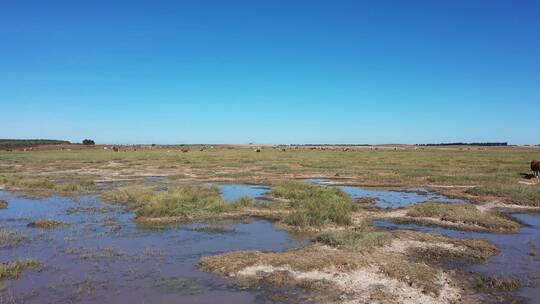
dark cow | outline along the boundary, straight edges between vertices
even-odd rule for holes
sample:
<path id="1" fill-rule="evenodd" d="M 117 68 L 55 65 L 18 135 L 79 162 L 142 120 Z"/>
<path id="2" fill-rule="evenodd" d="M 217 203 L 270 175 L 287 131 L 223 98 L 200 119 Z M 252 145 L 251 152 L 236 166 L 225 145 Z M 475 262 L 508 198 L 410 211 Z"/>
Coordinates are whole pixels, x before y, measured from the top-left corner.
<path id="1" fill-rule="evenodd" d="M 540 160 L 533 160 L 531 163 L 531 170 L 533 171 L 533 175 L 537 178 L 539 178 L 540 168 Z"/>
<path id="2" fill-rule="evenodd" d="M 115 152 L 119 152 L 119 148 L 117 147 L 113 147 L 113 151 Z"/>

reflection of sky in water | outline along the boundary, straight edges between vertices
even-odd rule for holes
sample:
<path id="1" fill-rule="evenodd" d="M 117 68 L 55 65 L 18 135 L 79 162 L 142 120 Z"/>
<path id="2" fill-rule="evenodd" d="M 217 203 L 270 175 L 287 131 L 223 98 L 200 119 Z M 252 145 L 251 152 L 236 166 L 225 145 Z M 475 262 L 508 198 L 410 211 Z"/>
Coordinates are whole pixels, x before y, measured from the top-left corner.
<path id="1" fill-rule="evenodd" d="M 16 247 L 0 248 L 0 262 L 28 258 L 38 259 L 45 267 L 40 272 L 32 271 L 25 272 L 20 279 L 6 282 L 6 288 L 0 290 L 0 299 L 9 294 L 15 297 L 16 302 L 32 303 L 66 303 L 71 302 L 80 286 L 90 286 L 92 290 L 89 294 L 83 293 L 81 303 L 215 303 L 217 298 L 222 303 L 273 303 L 262 296 L 260 291 L 235 289 L 216 275 L 199 271 L 197 265 L 201 257 L 239 250 L 283 251 L 304 244 L 283 231 L 275 229 L 270 221 L 254 220 L 243 222 L 227 222 L 219 224 L 233 233 L 209 233 L 188 229 L 191 225 L 180 225 L 159 229 L 153 229 L 139 225 L 132 221 L 133 214 L 126 211 L 122 206 L 102 203 L 97 198 L 86 196 L 76 199 L 57 197 L 31 199 L 19 197 L 0 191 L 0 198 L 9 201 L 9 208 L 0 210 L 0 228 L 22 233 L 30 239 Z M 201 293 L 193 294 L 184 292 L 174 293 L 165 293 L 155 287 L 155 282 L 164 278 L 179 278 L 185 279 L 200 287 Z M 55 219 L 67 224 L 56 229 L 48 230 L 27 227 L 28 222 L 40 219 Z M 112 249 L 123 254 L 115 257 L 85 258 L 73 252 L 102 253 Z M 251 196 L 253 192 L 246 192 L 241 196 Z M 234 188 L 237 193 L 242 188 Z M 263 191 L 249 188 L 254 191 Z"/>
<path id="2" fill-rule="evenodd" d="M 477 238 L 489 240 L 499 248 L 500 252 L 499 254 L 491 258 L 485 263 L 476 264 L 467 266 L 467 270 L 480 272 L 486 274 L 496 276 L 511 276 L 519 279 L 525 287 L 519 290 L 518 294 L 531 300 L 531 303 L 539 303 L 540 299 L 540 261 L 540 217 L 537 215 L 525 214 L 514 214 L 512 215 L 526 225 L 516 234 L 503 234 L 479 232 L 467 232 L 437 227 L 425 226 L 410 224 L 397 224 L 385 221 L 374 221 L 373 223 L 378 227 L 389 229 L 409 229 L 423 232 L 438 233 L 454 238 L 461 239 Z"/>
<path id="3" fill-rule="evenodd" d="M 272 190 L 268 187 L 258 185 L 240 184 L 219 184 L 223 200 L 231 201 L 239 199 L 243 197 L 248 197 L 254 199 L 260 198 Z"/>
<path id="4" fill-rule="evenodd" d="M 354 199 L 369 197 L 376 198 L 375 205 L 382 208 L 397 208 L 430 200 L 444 202 L 461 202 L 464 200 L 458 199 L 453 199 L 439 194 L 433 193 L 421 188 L 419 189 L 412 189 L 409 191 L 401 191 L 365 188 L 354 186 L 335 186 L 338 188 L 349 194 Z M 327 185 L 331 185 L 331 180 L 320 178 L 312 178 L 305 181 Z"/>

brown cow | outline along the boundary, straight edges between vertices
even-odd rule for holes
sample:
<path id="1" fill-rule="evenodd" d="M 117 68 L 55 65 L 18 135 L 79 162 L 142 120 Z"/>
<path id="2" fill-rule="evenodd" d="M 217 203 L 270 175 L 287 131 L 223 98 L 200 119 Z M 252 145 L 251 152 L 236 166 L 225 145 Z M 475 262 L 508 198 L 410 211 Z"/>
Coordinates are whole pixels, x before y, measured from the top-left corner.
<path id="1" fill-rule="evenodd" d="M 533 171 L 533 175 L 537 178 L 539 178 L 540 168 L 540 160 L 533 160 L 531 163 L 531 170 Z"/>

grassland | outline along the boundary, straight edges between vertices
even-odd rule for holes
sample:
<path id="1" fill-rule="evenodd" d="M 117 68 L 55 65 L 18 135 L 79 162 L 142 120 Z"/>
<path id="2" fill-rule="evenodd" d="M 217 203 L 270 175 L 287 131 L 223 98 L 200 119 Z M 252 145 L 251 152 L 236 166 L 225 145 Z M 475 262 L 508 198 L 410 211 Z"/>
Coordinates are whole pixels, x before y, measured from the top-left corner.
<path id="1" fill-rule="evenodd" d="M 467 203 L 459 203 L 451 204 L 436 202 L 424 202 L 413 206 L 408 210 L 406 215 L 421 223 L 423 219 L 435 219 L 444 222 L 448 222 L 456 224 L 464 224 L 456 227 L 460 229 L 468 228 L 473 231 L 476 226 L 480 230 L 487 230 L 495 232 L 515 232 L 522 226 L 518 222 L 496 211 L 482 211 L 474 205 Z"/>
<path id="2" fill-rule="evenodd" d="M 352 221 L 350 214 L 357 208 L 348 195 L 341 190 L 303 182 L 294 182 L 290 181 L 276 185 L 271 192 L 274 197 L 286 200 L 286 209 L 291 211 L 285 216 L 284 221 L 288 225 L 301 227 L 316 226 L 323 226 L 327 224 L 344 225 L 350 225 Z"/>
<path id="3" fill-rule="evenodd" d="M 344 152 L 340 150 L 281 149 L 263 148 L 259 154 L 250 149 L 237 149 L 219 148 L 198 150 L 192 149 L 187 154 L 178 149 L 122 149 L 118 152 L 96 148 L 87 148 L 80 150 L 48 150 L 0 152 L 0 184 L 5 188 L 68 194 L 92 192 L 104 182 L 119 180 L 139 180 L 147 176 L 167 176 L 172 181 L 182 179 L 229 181 L 272 184 L 284 180 L 296 178 L 320 176 L 348 178 L 343 183 L 366 186 L 385 186 L 392 187 L 425 186 L 460 195 L 480 198 L 490 196 L 511 203 L 534 206 L 538 204 L 540 182 L 523 178 L 529 171 L 530 159 L 540 158 L 540 148 L 497 147 L 479 148 L 444 148 L 376 149 L 360 148 Z M 465 187 L 472 187 L 467 192 Z"/>
<path id="4" fill-rule="evenodd" d="M 127 187 L 117 189 L 103 193 L 102 198 L 107 201 L 124 204 L 134 210 L 139 219 L 150 218 L 171 218 L 181 220 L 199 219 L 216 217 L 223 213 L 229 213 L 253 206 L 252 200 L 248 198 L 244 198 L 231 202 L 227 202 L 221 199 L 218 186 L 202 185 L 182 185 L 162 192 L 157 192 L 148 187 Z"/>
<path id="5" fill-rule="evenodd" d="M 273 189 L 270 197 L 274 199 L 271 203 L 261 204 L 255 204 L 251 198 L 243 198 L 233 201 L 222 200 L 219 188 L 214 185 L 196 184 L 192 183 L 179 185 L 157 193 L 152 187 L 136 186 L 123 187 L 104 192 L 101 197 L 106 201 L 125 205 L 136 213 L 138 222 L 152 222 L 185 221 L 218 219 L 224 217 L 257 216 L 279 221 L 285 227 L 301 229 L 307 229 L 334 226 L 349 226 L 352 222 L 351 213 L 357 209 L 351 198 L 341 190 L 335 188 L 295 181 L 290 181 L 277 184 Z"/>
<path id="6" fill-rule="evenodd" d="M 224 179 L 228 177 L 251 180 L 274 179 L 281 177 L 302 176 L 333 176 L 337 173 L 341 177 L 351 177 L 355 183 L 368 186 L 400 186 L 429 184 L 450 185 L 472 185 L 513 184 L 521 178 L 520 173 L 528 173 L 530 160 L 539 157 L 540 150 L 536 148 L 510 148 L 454 148 L 435 148 L 394 150 L 388 149 L 371 150 L 361 149 L 345 152 L 337 150 L 297 150 L 291 149 L 284 151 L 278 149 L 266 148 L 257 153 L 249 149 L 221 149 L 191 150 L 186 154 L 177 149 L 163 149 L 125 150 L 125 152 L 115 152 L 93 148 L 75 151 L 59 150 L 0 152 L 0 165 L 8 171 L 25 175 L 49 176 L 55 179 L 70 173 L 98 177 L 112 176 L 115 171 L 117 178 L 139 176 L 146 174 L 163 175 L 182 174 L 188 176 L 208 179 L 220 177 Z"/>
<path id="7" fill-rule="evenodd" d="M 540 148 L 499 147 L 369 148 L 343 150 L 277 149 L 266 147 L 257 152 L 246 148 L 214 148 L 181 150 L 176 148 L 148 149 L 121 148 L 119 153 L 95 147 L 76 150 L 45 150 L 0 152 L 0 188 L 38 195 L 76 195 L 89 193 L 98 194 L 106 201 L 123 205 L 135 213 L 137 221 L 151 223 L 170 221 L 197 221 L 230 217 L 257 216 L 273 220 L 281 227 L 311 232 L 312 243 L 305 247 L 278 253 L 251 251 L 233 252 L 201 259 L 201 269 L 234 278 L 237 282 L 248 286 L 297 287 L 317 290 L 330 289 L 335 292 L 318 294 L 327 297 L 320 302 L 343 302 L 342 296 L 354 302 L 358 299 L 394 302 L 451 303 L 464 300 L 460 295 L 464 287 L 445 267 L 446 261 L 460 259 L 471 263 L 482 262 L 497 253 L 497 249 L 486 241 L 472 240 L 460 241 L 430 234 L 380 231 L 367 224 L 371 219 L 383 218 L 482 231 L 515 232 L 520 228 L 520 224 L 501 213 L 493 206 L 539 207 L 540 181 L 526 178 L 530 159 L 540 158 Z M 464 198 L 474 203 L 445 204 L 428 202 L 392 211 L 382 210 L 359 203 L 338 189 L 297 181 L 305 177 L 337 177 L 342 184 L 399 188 L 410 187 L 424 187 L 452 196 Z M 207 185 L 209 181 L 264 184 L 272 186 L 268 204 L 255 204 L 250 198 L 230 202 L 222 200 L 218 187 Z M 18 241 L 6 232 L 3 237 L 7 244 Z M 224 233 L 219 227 L 207 226 L 210 232 Z M 159 182 L 148 178 L 152 176 L 164 177 Z"/>

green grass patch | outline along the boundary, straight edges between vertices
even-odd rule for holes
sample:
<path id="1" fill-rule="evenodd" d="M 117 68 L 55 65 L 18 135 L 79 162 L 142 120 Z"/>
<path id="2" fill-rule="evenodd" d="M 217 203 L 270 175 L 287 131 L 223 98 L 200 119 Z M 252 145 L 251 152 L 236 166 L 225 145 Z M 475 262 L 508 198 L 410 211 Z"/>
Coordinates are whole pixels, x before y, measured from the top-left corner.
<path id="1" fill-rule="evenodd" d="M 323 226 L 329 224 L 346 225 L 350 225 L 352 221 L 350 215 L 352 211 L 356 210 L 356 206 L 350 197 L 344 192 L 334 187 L 329 187 L 303 182 L 294 182 L 288 181 L 273 187 L 272 196 L 288 200 L 287 207 L 291 212 L 284 217 L 285 223 L 294 226 L 306 227 L 307 226 Z"/>
<path id="2" fill-rule="evenodd" d="M 135 210 L 137 215 L 143 217 L 157 218 L 162 217 L 180 217 L 191 218 L 199 216 L 223 213 L 237 211 L 255 205 L 250 198 L 243 198 L 231 202 L 223 200 L 220 195 L 219 187 L 212 185 L 183 185 L 161 192 L 155 192 L 151 188 L 137 187 L 131 187 L 118 189 L 107 192 L 102 195 L 105 200 L 125 204 Z"/>
<path id="3" fill-rule="evenodd" d="M 45 177 L 32 177 L 17 175 L 5 175 L 0 177 L 0 184 L 6 185 L 10 187 L 14 187 L 28 189 L 45 189 L 49 190 L 55 188 L 55 184 L 49 179 Z"/>
<path id="4" fill-rule="evenodd" d="M 480 211 L 476 206 L 465 203 L 451 203 L 429 202 L 425 202 L 413 206 L 407 211 L 407 215 L 413 217 L 425 217 L 434 218 L 455 223 L 461 223 L 471 225 L 476 225 L 494 231 L 515 231 L 520 228 L 520 224 L 497 212 Z"/>
<path id="5" fill-rule="evenodd" d="M 133 186 L 129 186 L 127 187 L 123 187 L 107 191 L 102 193 L 101 197 L 104 201 L 122 204 L 127 206 L 131 209 L 137 209 L 149 203 L 155 195 L 154 191 L 151 187 Z"/>
<path id="6" fill-rule="evenodd" d="M 475 195 L 480 195 L 501 197 L 505 197 L 510 199 L 513 203 L 531 206 L 540 206 L 540 186 L 534 185 L 513 184 L 509 185 L 505 184 L 492 184 L 490 185 L 480 186 L 467 190 L 467 193 Z"/>

